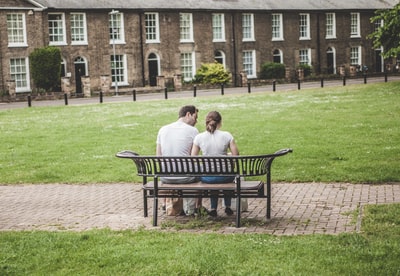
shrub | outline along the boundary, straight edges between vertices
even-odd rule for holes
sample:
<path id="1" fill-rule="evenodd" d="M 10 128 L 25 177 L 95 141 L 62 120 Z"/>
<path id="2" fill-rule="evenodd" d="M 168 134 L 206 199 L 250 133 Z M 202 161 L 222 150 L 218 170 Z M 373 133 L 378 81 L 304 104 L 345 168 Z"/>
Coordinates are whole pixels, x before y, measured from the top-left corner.
<path id="1" fill-rule="evenodd" d="M 268 62 L 264 63 L 263 63 L 261 67 L 260 78 L 263 79 L 281 79 L 285 77 L 285 65 L 280 63 Z"/>
<path id="2" fill-rule="evenodd" d="M 231 77 L 229 72 L 225 69 L 223 65 L 217 62 L 213 62 L 215 63 L 206 63 L 201 65 L 201 66 L 197 71 L 194 80 L 195 83 L 210 84 L 225 84 L 229 82 L 230 82 Z"/>
<path id="3" fill-rule="evenodd" d="M 30 63 L 30 69 L 32 78 L 37 88 L 41 88 L 46 91 L 50 91 L 59 85 L 60 81 L 61 65 L 61 52 L 59 48 L 52 46 L 49 46 L 41 48 L 37 48 L 29 55 Z"/>

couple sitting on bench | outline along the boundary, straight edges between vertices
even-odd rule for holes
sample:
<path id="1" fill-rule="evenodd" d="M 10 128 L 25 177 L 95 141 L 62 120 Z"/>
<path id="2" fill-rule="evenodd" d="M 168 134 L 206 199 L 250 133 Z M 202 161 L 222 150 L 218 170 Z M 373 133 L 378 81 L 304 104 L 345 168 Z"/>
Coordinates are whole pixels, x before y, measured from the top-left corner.
<path id="1" fill-rule="evenodd" d="M 181 108 L 179 112 L 179 117 L 177 121 L 162 127 L 159 131 L 157 137 L 157 148 L 156 152 L 157 156 L 189 156 L 187 155 L 197 156 L 201 151 L 203 156 L 220 156 L 230 154 L 234 156 L 239 155 L 238 148 L 233 137 L 229 132 L 220 130 L 222 123 L 222 118 L 220 113 L 216 111 L 209 112 L 206 117 L 206 131 L 199 133 L 194 126 L 197 122 L 198 110 L 195 106 L 189 105 Z M 200 181 L 204 183 L 232 183 L 234 180 L 234 176 L 202 176 L 200 177 L 161 177 L 160 181 L 167 184 L 170 183 L 176 184 L 181 183 L 192 183 Z M 186 215 L 193 215 L 197 212 L 204 212 L 200 210 L 206 210 L 202 205 L 202 199 L 199 197 L 196 203 L 194 198 L 183 198 L 183 209 Z M 217 217 L 218 197 L 210 196 L 211 208 L 207 213 L 213 217 Z M 233 214 L 231 207 L 231 196 L 224 196 L 225 212 L 228 216 Z"/>

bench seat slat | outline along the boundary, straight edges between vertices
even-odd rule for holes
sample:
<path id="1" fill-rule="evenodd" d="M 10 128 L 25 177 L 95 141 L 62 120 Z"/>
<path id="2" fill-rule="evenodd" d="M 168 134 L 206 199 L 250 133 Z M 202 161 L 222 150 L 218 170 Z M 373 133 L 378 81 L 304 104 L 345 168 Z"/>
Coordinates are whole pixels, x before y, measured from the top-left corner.
<path id="1" fill-rule="evenodd" d="M 227 183 L 211 184 L 200 182 L 195 183 L 185 184 L 163 184 L 165 183 L 158 184 L 158 189 L 161 190 L 229 190 L 236 191 L 236 183 Z M 261 181 L 241 181 L 241 190 L 258 190 L 262 188 L 263 182 Z M 146 190 L 154 190 L 154 183 L 155 182 L 151 181 L 142 186 Z"/>

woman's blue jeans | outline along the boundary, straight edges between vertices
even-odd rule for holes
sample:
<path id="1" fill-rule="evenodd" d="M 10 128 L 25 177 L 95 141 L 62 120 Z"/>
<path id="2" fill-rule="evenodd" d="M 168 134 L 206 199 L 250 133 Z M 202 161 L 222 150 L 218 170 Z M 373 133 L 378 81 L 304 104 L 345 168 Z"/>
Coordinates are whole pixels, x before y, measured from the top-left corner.
<path id="1" fill-rule="evenodd" d="M 201 181 L 205 183 L 211 184 L 226 183 L 230 183 L 234 181 L 235 177 L 227 176 L 203 176 L 205 177 L 201 177 Z M 218 206 L 218 197 L 212 196 L 210 198 L 211 206 L 211 210 L 216 210 Z M 231 206 L 231 197 L 229 196 L 225 196 L 224 199 L 225 206 L 230 208 Z"/>

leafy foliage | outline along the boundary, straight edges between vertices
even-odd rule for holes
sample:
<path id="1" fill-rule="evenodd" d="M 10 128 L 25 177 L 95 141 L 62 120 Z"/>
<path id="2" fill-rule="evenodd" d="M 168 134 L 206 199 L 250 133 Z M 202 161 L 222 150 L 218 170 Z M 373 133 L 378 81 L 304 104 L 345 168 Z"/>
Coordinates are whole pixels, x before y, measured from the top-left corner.
<path id="1" fill-rule="evenodd" d="M 285 77 L 285 65 L 280 63 L 270 62 L 265 62 L 267 63 L 263 63 L 261 67 L 260 78 L 263 79 L 281 79 Z"/>
<path id="2" fill-rule="evenodd" d="M 383 21 L 383 25 L 376 30 L 367 37 L 373 39 L 373 44 L 374 48 L 378 48 L 383 46 L 385 52 L 381 54 L 384 58 L 397 57 L 400 53 L 400 2 L 392 9 L 386 10 L 378 10 L 375 16 L 371 18 L 371 22 L 375 23 L 376 22 Z"/>
<path id="3" fill-rule="evenodd" d="M 37 88 L 41 88 L 47 91 L 51 91 L 51 90 L 59 85 L 60 81 L 61 63 L 61 52 L 59 48 L 51 46 L 41 48 L 37 48 L 31 53 L 29 57 L 30 61 L 30 69 L 33 80 Z"/>
<path id="4" fill-rule="evenodd" d="M 231 78 L 231 76 L 229 72 L 225 69 L 223 65 L 217 62 L 213 62 L 215 63 L 208 63 L 202 64 L 200 68 L 197 70 L 194 81 L 195 83 L 210 84 L 224 84 L 229 82 Z"/>

